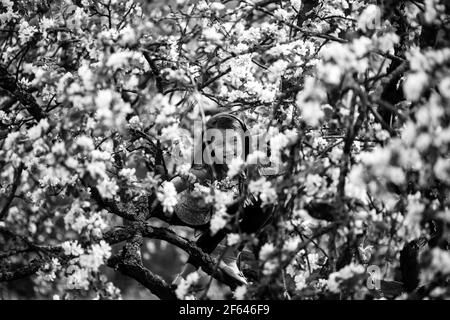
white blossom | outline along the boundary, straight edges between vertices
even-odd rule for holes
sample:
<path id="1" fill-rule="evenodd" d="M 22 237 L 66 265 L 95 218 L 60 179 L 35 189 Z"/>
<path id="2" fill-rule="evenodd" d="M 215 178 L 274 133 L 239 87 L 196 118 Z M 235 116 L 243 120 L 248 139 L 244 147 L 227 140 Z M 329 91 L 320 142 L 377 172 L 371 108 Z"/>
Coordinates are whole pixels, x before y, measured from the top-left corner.
<path id="1" fill-rule="evenodd" d="M 159 193 L 158 191 L 157 196 L 159 202 L 160 200 L 163 206 L 163 210 L 166 212 L 173 212 L 174 208 L 178 201 L 177 196 L 177 192 L 175 187 L 173 183 L 169 181 L 163 183 L 159 189 Z"/>
<path id="2" fill-rule="evenodd" d="M 307 287 L 306 280 L 306 273 L 304 272 L 300 272 L 294 277 L 295 287 L 296 285 L 296 290 L 300 291 Z"/>
<path id="3" fill-rule="evenodd" d="M 29 41 L 38 30 L 35 26 L 30 26 L 28 22 L 24 20 L 20 23 L 19 30 L 19 38 L 22 44 L 23 44 Z"/>
<path id="4" fill-rule="evenodd" d="M 299 11 L 302 5 L 302 0 L 290 0 L 290 2 L 292 6 L 295 10 Z"/>
<path id="5" fill-rule="evenodd" d="M 235 295 L 236 300 L 244 300 L 245 296 L 245 295 L 247 292 L 247 287 L 243 285 L 237 287 L 234 292 L 234 297 Z"/>
<path id="6" fill-rule="evenodd" d="M 136 59 L 136 53 L 132 51 L 118 51 L 120 52 L 113 53 L 108 59 L 106 63 L 106 66 L 110 67 L 116 70 L 124 67 L 128 64 L 131 59 Z"/>
<path id="7" fill-rule="evenodd" d="M 315 102 L 306 102 L 300 106 L 301 110 L 301 113 L 303 118 L 307 124 L 314 127 L 318 125 L 321 119 L 323 118 L 324 114 L 321 107 L 319 103 Z"/>
<path id="8" fill-rule="evenodd" d="M 427 74 L 423 72 L 418 72 L 420 73 L 415 73 L 409 74 L 403 84 L 403 89 L 405 93 L 406 98 L 412 101 L 416 101 L 421 97 L 422 93 L 427 85 L 428 85 L 429 80 Z"/>
<path id="9" fill-rule="evenodd" d="M 365 272 L 365 268 L 361 265 L 356 265 L 358 264 L 351 263 L 338 271 L 330 274 L 327 283 L 328 290 L 334 293 L 339 293 L 340 291 L 340 283 L 344 280 L 350 279 L 351 278 L 355 275 L 357 275 L 361 274 Z"/>
<path id="10" fill-rule="evenodd" d="M 230 246 L 232 246 L 239 243 L 240 239 L 240 235 L 235 233 L 232 233 L 227 235 L 227 244 Z"/>
<path id="11" fill-rule="evenodd" d="M 292 252 L 296 251 L 301 240 L 299 236 L 295 237 L 292 237 L 287 239 L 284 244 L 282 249 L 288 252 Z"/>
<path id="12" fill-rule="evenodd" d="M 254 194 L 260 196 L 263 205 L 264 205 L 277 202 L 277 194 L 270 181 L 267 181 L 265 177 L 262 177 L 255 181 L 255 180 L 250 181 L 249 186 L 249 191 Z"/>
<path id="13" fill-rule="evenodd" d="M 74 241 L 67 241 L 63 243 L 62 244 L 61 246 L 64 251 L 64 255 L 78 256 L 84 253 L 84 251 L 81 247 L 76 240 Z"/>
<path id="14" fill-rule="evenodd" d="M 77 137 L 75 141 L 76 145 L 80 146 L 80 147 L 85 149 L 89 151 L 94 149 L 94 143 L 92 139 L 91 138 L 84 135 Z"/>
<path id="15" fill-rule="evenodd" d="M 369 4 L 363 11 L 359 17 L 358 20 L 357 24 L 359 28 L 365 32 L 376 28 L 379 27 L 381 16 L 381 12 L 380 7 L 374 4 Z"/>
<path id="16" fill-rule="evenodd" d="M 19 16 L 17 12 L 14 12 L 13 8 L 14 2 L 10 0 L 1 0 L 0 2 L 3 8 L 4 8 L 0 14 L 0 26 L 2 26 L 11 20 Z"/>
<path id="17" fill-rule="evenodd" d="M 86 290 L 89 288 L 90 280 L 89 282 L 90 276 L 89 271 L 86 269 L 81 268 L 77 266 L 70 266 L 67 270 L 68 275 L 66 279 L 66 285 L 67 289 L 82 289 Z"/>
<path id="18" fill-rule="evenodd" d="M 262 262 L 263 261 L 267 260 L 270 256 L 275 250 L 275 248 L 273 244 L 271 243 L 265 243 L 261 248 L 259 254 L 259 258 Z"/>
<path id="19" fill-rule="evenodd" d="M 448 99 L 450 99 L 450 77 L 445 77 L 447 78 L 442 79 L 439 84 L 439 90 L 442 96 Z"/>
<path id="20" fill-rule="evenodd" d="M 100 194 L 103 198 L 110 199 L 114 197 L 119 189 L 119 187 L 115 181 L 106 177 L 105 176 L 102 180 L 97 183 L 97 187 Z"/>
<path id="21" fill-rule="evenodd" d="M 439 180 L 443 181 L 450 181 L 450 159 L 439 158 L 436 162 L 433 169 L 434 173 Z"/>
<path id="22" fill-rule="evenodd" d="M 28 135 L 30 139 L 35 140 L 42 136 L 43 133 L 49 128 L 49 124 L 47 119 L 43 119 L 35 126 L 34 126 L 28 130 Z"/>
<path id="23" fill-rule="evenodd" d="M 178 299 L 186 299 L 186 296 L 190 287 L 198 282 L 199 278 L 199 274 L 196 272 L 194 272 L 189 274 L 186 278 L 186 279 L 181 278 L 181 280 L 176 289 L 175 292 Z"/>
<path id="24" fill-rule="evenodd" d="M 127 25 L 120 31 L 119 36 L 119 42 L 122 46 L 135 44 L 137 40 L 137 36 L 135 30 L 131 26 Z M 114 65 L 117 62 L 108 60 L 108 64 L 109 63 Z"/>
<path id="25" fill-rule="evenodd" d="M 242 158 L 240 157 L 234 157 L 228 165 L 228 171 L 227 173 L 228 177 L 232 178 L 239 174 L 241 171 L 244 164 L 244 162 Z"/>
<path id="26" fill-rule="evenodd" d="M 98 268 L 110 257 L 111 253 L 111 247 L 102 239 L 99 244 L 93 244 L 88 252 L 79 256 L 79 263 L 81 267 L 85 268 L 92 271 L 98 271 Z"/>

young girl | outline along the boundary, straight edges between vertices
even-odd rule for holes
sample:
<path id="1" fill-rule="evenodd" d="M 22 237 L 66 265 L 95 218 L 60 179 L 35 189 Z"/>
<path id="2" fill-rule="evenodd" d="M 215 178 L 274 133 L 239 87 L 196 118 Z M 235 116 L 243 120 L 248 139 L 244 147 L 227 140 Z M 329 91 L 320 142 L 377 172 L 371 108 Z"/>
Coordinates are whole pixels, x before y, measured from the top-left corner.
<path id="1" fill-rule="evenodd" d="M 219 134 L 212 137 L 203 131 L 201 147 L 193 152 L 201 152 L 201 156 L 195 155 L 193 160 L 200 160 L 200 163 L 193 163 L 190 172 L 195 177 L 197 182 L 203 185 L 214 185 L 223 191 L 234 192 L 235 204 L 228 207 L 227 213 L 235 216 L 239 209 L 242 199 L 238 199 L 243 193 L 243 187 L 246 176 L 245 171 L 232 179 L 227 178 L 229 160 L 236 156 L 241 156 L 244 163 L 250 152 L 250 137 L 247 127 L 241 119 L 234 115 L 226 113 L 221 113 L 211 117 L 205 125 L 206 131 L 213 130 Z M 223 228 L 212 235 L 210 228 L 210 221 L 214 211 L 213 205 L 207 203 L 194 192 L 194 184 L 186 178 L 179 176 L 175 176 L 171 180 L 179 194 L 179 199 L 169 224 L 189 226 L 204 232 L 195 243 L 205 252 L 211 254 L 231 229 Z M 241 232 L 249 234 L 259 231 L 270 220 L 273 208 L 267 207 L 261 208 L 261 202 L 251 195 L 245 199 L 243 208 L 239 213 L 238 228 Z M 241 284 L 248 284 L 237 265 L 238 251 L 228 247 L 223 254 L 219 265 L 222 270 Z M 178 283 L 181 277 L 185 278 L 190 273 L 197 269 L 192 263 L 191 257 L 189 258 L 183 270 L 173 282 Z M 272 168 L 260 168 L 256 171 L 263 175 L 281 174 Z M 239 155 L 238 146 L 242 146 L 242 151 Z"/>

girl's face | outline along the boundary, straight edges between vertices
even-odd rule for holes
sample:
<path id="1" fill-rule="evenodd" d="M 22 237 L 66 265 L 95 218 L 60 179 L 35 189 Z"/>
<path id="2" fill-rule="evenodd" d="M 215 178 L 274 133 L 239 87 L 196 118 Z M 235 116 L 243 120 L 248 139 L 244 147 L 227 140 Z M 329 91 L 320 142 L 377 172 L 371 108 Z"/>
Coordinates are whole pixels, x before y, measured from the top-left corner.
<path id="1" fill-rule="evenodd" d="M 239 157 L 243 157 L 243 134 L 241 131 L 233 129 L 212 129 L 210 134 L 207 138 L 207 143 L 208 147 L 211 152 L 211 157 L 213 158 L 213 162 L 217 164 L 229 164 L 233 158 Z"/>

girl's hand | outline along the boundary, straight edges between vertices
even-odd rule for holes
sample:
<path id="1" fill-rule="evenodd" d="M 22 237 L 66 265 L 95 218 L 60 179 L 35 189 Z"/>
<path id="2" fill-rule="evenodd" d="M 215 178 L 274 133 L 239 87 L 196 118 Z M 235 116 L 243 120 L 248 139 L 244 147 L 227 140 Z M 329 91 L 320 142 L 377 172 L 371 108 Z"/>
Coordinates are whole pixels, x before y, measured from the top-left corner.
<path id="1" fill-rule="evenodd" d="M 189 174 L 191 177 L 193 174 L 193 181 L 192 183 L 198 182 L 203 183 L 207 180 L 211 180 L 211 178 L 210 174 L 206 168 L 204 167 L 195 167 L 195 166 L 190 169 Z"/>
<path id="2" fill-rule="evenodd" d="M 258 203 L 258 197 L 251 193 L 249 193 L 244 201 L 244 207 L 250 206 L 254 205 Z"/>
<path id="3" fill-rule="evenodd" d="M 197 182 L 204 183 L 206 180 L 211 179 L 210 175 L 206 168 L 200 167 L 194 167 L 189 170 L 189 173 L 186 175 L 182 175 L 176 176 L 170 180 L 174 185 L 178 193 L 182 192 L 183 191 L 191 186 Z"/>
<path id="4" fill-rule="evenodd" d="M 242 200 L 244 203 L 244 207 L 253 206 L 260 206 L 260 202 L 259 198 L 254 196 L 253 194 L 249 193 L 246 197 L 242 196 L 237 198 L 227 205 L 227 210 L 228 214 L 232 215 L 236 213 Z"/>

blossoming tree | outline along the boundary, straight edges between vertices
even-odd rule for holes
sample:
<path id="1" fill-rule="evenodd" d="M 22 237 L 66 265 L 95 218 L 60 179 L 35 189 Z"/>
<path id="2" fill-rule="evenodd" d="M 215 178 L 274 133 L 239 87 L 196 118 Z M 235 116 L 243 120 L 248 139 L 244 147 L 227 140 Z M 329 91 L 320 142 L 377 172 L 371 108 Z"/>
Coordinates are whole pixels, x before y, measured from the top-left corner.
<path id="1" fill-rule="evenodd" d="M 30 277 L 38 297 L 119 299 L 120 291 L 103 275 L 111 269 L 134 279 L 161 299 L 193 298 L 200 273 L 194 273 L 177 287 L 143 265 L 144 241 L 162 241 L 179 248 L 179 254 L 190 254 L 203 274 L 215 279 L 217 285 L 196 298 L 301 299 L 438 298 L 450 297 L 448 282 L 450 271 L 449 232 L 450 220 L 450 3 L 443 0 L 310 0 L 178 1 L 67 0 L 0 0 L 0 284 L 4 289 L 10 281 Z M 199 190 L 214 203 L 217 210 L 212 219 L 211 229 L 229 228 L 228 246 L 245 245 L 252 254 L 252 268 L 242 268 L 250 283 L 247 287 L 237 285 L 216 267 L 217 260 L 197 248 L 189 231 L 165 223 L 178 199 L 171 183 L 160 187 L 162 180 L 176 173 L 187 174 L 192 142 L 191 125 L 220 111 L 230 111 L 243 117 L 254 135 L 263 133 L 270 146 L 270 160 L 281 162 L 286 169 L 282 176 L 247 180 L 248 191 L 260 197 L 264 204 L 276 207 L 272 223 L 255 236 L 236 233 L 226 214 L 227 197 L 210 187 Z M 234 162 L 229 171 L 238 173 L 247 164 Z"/>

